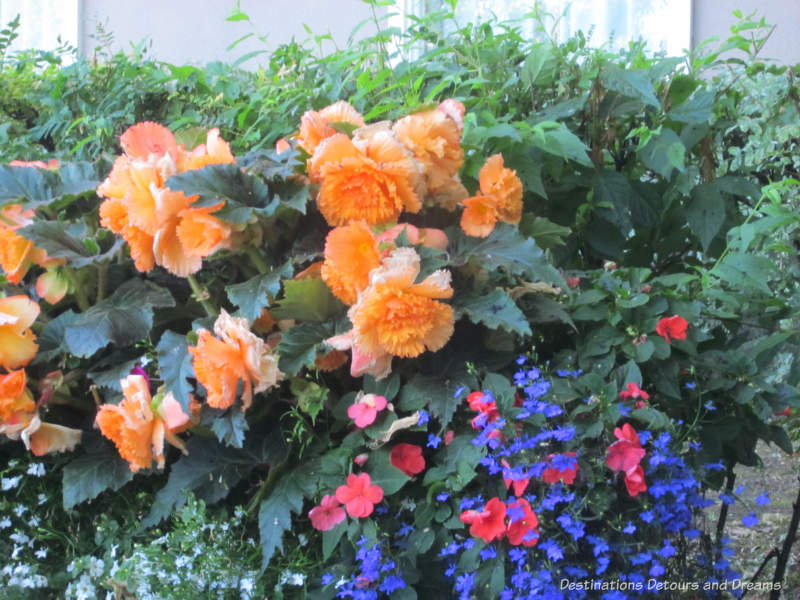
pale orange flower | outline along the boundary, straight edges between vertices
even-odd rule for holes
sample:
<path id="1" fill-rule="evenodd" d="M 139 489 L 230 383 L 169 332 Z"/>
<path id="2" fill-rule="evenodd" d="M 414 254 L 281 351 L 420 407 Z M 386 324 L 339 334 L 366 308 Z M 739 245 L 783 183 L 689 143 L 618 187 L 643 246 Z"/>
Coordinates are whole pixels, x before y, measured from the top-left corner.
<path id="1" fill-rule="evenodd" d="M 382 265 L 371 273 L 369 286 L 359 297 L 358 302 L 350 308 L 348 315 L 354 327 L 356 347 L 369 357 L 377 357 L 386 354 L 402 357 L 414 357 L 426 350 L 435 351 L 444 346 L 450 338 L 454 329 L 454 315 L 451 307 L 437 300 L 452 297 L 449 271 L 438 270 L 418 284 L 414 283 L 420 271 L 420 256 L 411 248 L 398 248 L 382 261 Z"/>
<path id="2" fill-rule="evenodd" d="M 329 124 L 334 123 L 349 123 L 358 127 L 362 127 L 366 124 L 361 114 L 349 103 L 341 100 L 318 111 L 308 110 L 301 118 L 301 123 L 299 133 L 297 137 L 298 143 L 309 155 L 313 155 L 317 147 L 323 140 L 336 134 L 336 130 Z"/>
<path id="3" fill-rule="evenodd" d="M 17 370 L 5 375 L 0 375 L 0 433 L 13 440 L 22 439 L 28 449 L 38 456 L 53 452 L 61 452 L 73 449 L 80 440 L 81 431 L 57 425 L 41 422 L 32 396 L 26 385 L 26 376 L 24 370 Z"/>
<path id="4" fill-rule="evenodd" d="M 33 359 L 38 349 L 33 332 L 30 327 L 40 313 L 39 304 L 22 295 L 3 298 L 0 298 L 0 366 L 8 370 L 16 369 L 26 365 Z"/>
<path id="5" fill-rule="evenodd" d="M 365 375 L 371 375 L 377 380 L 383 379 L 391 373 L 391 369 L 392 355 L 385 352 L 381 352 L 373 356 L 368 355 L 359 349 L 355 341 L 355 329 L 350 331 L 324 340 L 324 343 L 337 350 L 343 352 L 348 350 L 352 350 L 352 355 L 350 373 L 352 377 L 356 378 Z"/>
<path id="6" fill-rule="evenodd" d="M 144 273 L 151 270 L 156 263 L 176 275 L 185 276 L 197 272 L 202 266 L 202 259 L 219 249 L 230 247 L 231 227 L 211 214 L 223 206 L 223 201 L 211 207 L 194 208 L 190 205 L 198 198 L 184 196 L 182 192 L 173 192 L 163 185 L 170 176 L 185 170 L 200 168 L 208 164 L 234 162 L 228 144 L 219 138 L 219 131 L 215 129 L 208 132 L 206 143 L 187 153 L 182 146 L 178 146 L 171 132 L 162 126 L 151 123 L 140 123 L 130 128 L 121 138 L 126 154 L 117 159 L 108 178 L 98 187 L 98 194 L 107 198 L 100 206 L 101 224 L 118 234 L 128 243 L 136 268 Z"/>
<path id="7" fill-rule="evenodd" d="M 198 146 L 188 153 L 183 153 L 181 158 L 178 163 L 178 168 L 180 172 L 198 169 L 210 164 L 219 164 L 234 163 L 235 159 L 230 149 L 229 144 L 220 137 L 220 133 L 218 128 L 213 128 L 207 134 L 207 142 Z"/>
<path id="8" fill-rule="evenodd" d="M 36 264 L 45 267 L 63 264 L 66 260 L 49 258 L 44 250 L 35 247 L 33 242 L 26 239 L 17 233 L 17 230 L 33 223 L 34 211 L 30 209 L 25 210 L 20 204 L 11 204 L 0 210 L 0 265 L 5 273 L 8 281 L 15 284 L 19 284 L 25 276 L 32 265 Z"/>
<path id="9" fill-rule="evenodd" d="M 321 271 L 322 278 L 336 297 L 346 304 L 351 305 L 355 303 L 359 292 L 368 286 L 370 272 L 380 265 L 380 253 L 379 244 L 366 224 L 362 222 L 354 222 L 349 225 L 335 228 L 327 234 L 324 253 L 325 259 Z"/>
<path id="10" fill-rule="evenodd" d="M 441 250 L 446 250 L 449 242 L 447 236 L 443 230 L 435 228 L 418 228 L 410 224 L 400 223 L 388 229 L 375 237 L 381 245 L 388 244 L 393 248 L 394 242 L 404 231 L 409 242 L 415 245 L 419 244 L 424 246 Z M 388 255 L 388 251 L 384 251 L 384 255 Z"/>
<path id="11" fill-rule="evenodd" d="M 244 411 L 251 405 L 253 394 L 262 392 L 276 385 L 284 377 L 278 368 L 278 358 L 267 344 L 249 330 L 247 320 L 243 318 L 231 317 L 223 308 L 214 325 L 214 336 L 206 329 L 199 329 L 197 346 L 189 347 L 189 352 L 194 356 L 193 363 L 197 380 L 205 387 L 207 394 L 207 403 L 214 408 L 228 409 L 235 401 L 238 382 L 243 381 L 242 407 Z"/>
<path id="12" fill-rule="evenodd" d="M 417 163 L 388 127 L 371 127 L 356 131 L 352 140 L 343 134 L 336 134 L 324 140 L 317 148 L 309 163 L 309 174 L 312 180 L 321 184 L 317 202 L 320 211 L 331 226 L 345 225 L 352 221 L 362 220 L 370 225 L 381 224 L 396 220 L 402 211 L 418 212 L 421 207 L 419 192 L 421 181 Z"/>
<path id="13" fill-rule="evenodd" d="M 58 159 L 49 159 L 46 163 L 40 160 L 28 161 L 15 160 L 8 162 L 9 166 L 26 167 L 31 167 L 49 170 L 56 170 L 60 167 L 60 163 Z"/>
<path id="14" fill-rule="evenodd" d="M 398 120 L 393 126 L 398 138 L 412 153 L 422 166 L 426 190 L 426 199 L 449 210 L 455 210 L 457 203 L 467 197 L 468 193 L 458 178 L 458 172 L 463 164 L 464 154 L 461 144 L 462 122 L 454 117 L 464 112 L 458 113 L 450 103 L 430 110 L 412 114 Z M 459 105 L 463 108 L 463 104 L 451 101 Z"/>
<path id="15" fill-rule="evenodd" d="M 186 454 L 185 444 L 175 435 L 184 429 L 186 424 L 190 422 L 190 416 L 185 414 L 171 393 L 154 400 L 151 396 L 146 377 L 131 374 L 120 381 L 124 398 L 119 404 L 105 404 L 99 407 L 96 417 L 96 423 L 103 435 L 115 444 L 121 457 L 129 463 L 130 469 L 134 472 L 151 467 L 154 460 L 159 468 L 164 468 L 164 444 L 165 440 Z"/>
<path id="16" fill-rule="evenodd" d="M 469 235 L 477 237 L 487 237 L 493 230 L 496 222 L 500 221 L 511 224 L 518 224 L 521 218 L 522 210 L 522 184 L 515 171 L 505 168 L 502 155 L 496 154 L 489 158 L 479 172 L 480 194 L 461 202 L 465 207 L 461 220 L 462 229 Z"/>
<path id="17" fill-rule="evenodd" d="M 49 269 L 38 277 L 35 288 L 38 296 L 51 304 L 55 304 L 61 300 L 66 294 L 69 288 L 69 282 L 66 276 L 58 269 Z"/>

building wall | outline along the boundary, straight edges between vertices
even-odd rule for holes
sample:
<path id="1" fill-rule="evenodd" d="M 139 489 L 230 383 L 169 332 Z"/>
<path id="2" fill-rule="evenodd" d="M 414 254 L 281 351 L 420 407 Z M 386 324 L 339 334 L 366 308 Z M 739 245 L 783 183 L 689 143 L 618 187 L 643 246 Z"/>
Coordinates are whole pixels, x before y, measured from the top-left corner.
<path id="1" fill-rule="evenodd" d="M 241 0 L 239 8 L 250 17 L 250 21 L 225 21 L 237 3 L 233 0 L 137 0 L 129 3 L 116 0 L 81 0 L 79 11 L 79 47 L 82 55 L 91 56 L 98 43 L 96 34 L 98 24 L 113 35 L 112 51 L 125 50 L 145 39 L 153 40 L 147 54 L 170 63 L 203 65 L 212 61 L 232 62 L 249 52 L 261 49 L 274 50 L 277 46 L 294 38 L 302 42 L 310 37 L 302 25 L 307 25 L 315 35 L 330 34 L 336 44 L 346 46 L 349 35 L 360 22 L 371 18 L 370 7 L 361 0 Z M 367 23 L 358 32 L 362 37 L 376 31 L 373 23 Z M 228 52 L 228 46 L 250 32 L 255 34 Z M 255 58 L 242 65 L 253 69 L 260 59 Z M 322 41 L 323 49 L 333 49 L 333 41 Z M 256 38 L 266 35 L 265 42 Z"/>
<path id="2" fill-rule="evenodd" d="M 758 19 L 763 16 L 768 24 L 777 26 L 759 55 L 760 58 L 773 58 L 782 63 L 789 64 L 800 63 L 800 43 L 797 38 L 800 27 L 800 1 L 796 0 L 694 0 L 692 26 L 692 45 L 695 46 L 706 39 L 716 35 L 722 41 L 731 35 L 730 28 L 737 20 L 732 13 L 737 9 L 748 15 L 756 10 Z"/>

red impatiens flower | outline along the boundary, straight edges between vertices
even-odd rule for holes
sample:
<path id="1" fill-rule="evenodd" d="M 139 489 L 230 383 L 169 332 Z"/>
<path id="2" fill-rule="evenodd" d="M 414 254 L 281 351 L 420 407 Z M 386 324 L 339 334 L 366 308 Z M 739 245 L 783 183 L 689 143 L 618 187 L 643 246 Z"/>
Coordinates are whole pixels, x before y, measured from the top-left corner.
<path id="1" fill-rule="evenodd" d="M 688 322 L 683 318 L 678 315 L 673 315 L 675 316 L 660 319 L 656 328 L 656 333 L 661 336 L 664 337 L 667 343 L 671 343 L 672 339 L 678 340 L 682 340 L 686 339 L 686 330 L 688 326 Z"/>
<path id="2" fill-rule="evenodd" d="M 499 418 L 499 412 L 493 398 L 489 395 L 479 391 L 470 393 L 467 397 L 467 401 L 471 409 L 480 413 L 478 416 L 473 419 L 472 424 L 473 428 L 478 429 L 486 425 L 495 421 Z M 495 434 L 500 432 L 491 432 Z M 480 425 L 477 423 L 481 421 Z"/>
<path id="3" fill-rule="evenodd" d="M 474 537 L 478 537 L 489 543 L 496 539 L 500 539 L 505 535 L 506 529 L 505 521 L 506 513 L 506 505 L 499 498 L 495 497 L 488 501 L 483 510 L 479 511 L 473 510 L 468 510 L 461 513 L 460 519 L 463 523 L 470 524 L 470 534 Z"/>
<path id="4" fill-rule="evenodd" d="M 503 473 L 503 478 L 506 488 L 513 487 L 515 496 L 519 497 L 523 494 L 529 484 L 530 478 L 526 478 L 515 480 L 510 476 L 508 476 L 506 472 L 510 472 L 510 465 L 505 459 L 501 459 L 501 464 L 504 468 Z"/>
<path id="5" fill-rule="evenodd" d="M 445 433 L 444 438 L 444 442 L 445 446 L 449 446 L 452 442 L 454 438 L 454 430 L 449 430 Z"/>
<path id="6" fill-rule="evenodd" d="M 613 471 L 622 471 L 627 472 L 637 466 L 646 453 L 641 446 L 638 435 L 633 427 L 626 423 L 622 428 L 616 428 L 614 432 L 618 440 L 609 447 L 607 454 L 607 464 Z"/>
<path id="7" fill-rule="evenodd" d="M 509 543 L 515 546 L 522 545 L 529 547 L 538 544 L 539 534 L 538 527 L 539 523 L 536 515 L 531 508 L 529 502 L 523 498 L 518 498 L 514 502 L 509 504 L 507 509 L 507 513 L 510 518 L 506 529 L 506 533 Z"/>
<path id="8" fill-rule="evenodd" d="M 386 408 L 387 402 L 385 397 L 373 394 L 365 394 L 358 398 L 356 402 L 349 407 L 347 413 L 349 418 L 354 419 L 356 427 L 363 428 L 369 426 L 375 421 L 378 412 Z"/>
<path id="9" fill-rule="evenodd" d="M 626 385 L 626 390 L 620 392 L 618 396 L 622 399 L 636 399 L 640 398 L 646 400 L 650 398 L 650 395 L 639 387 L 637 383 L 633 382 L 628 382 Z"/>
<path id="10" fill-rule="evenodd" d="M 326 531 L 333 528 L 345 519 L 345 511 L 341 507 L 340 502 L 333 496 L 329 495 L 325 495 L 322 499 L 319 506 L 316 506 L 309 511 L 308 515 L 314 528 L 320 531 Z"/>
<path id="11" fill-rule="evenodd" d="M 578 470 L 578 465 L 576 460 L 572 465 L 565 468 L 563 464 L 559 465 L 553 464 L 554 454 L 550 454 L 547 458 L 548 464 L 552 465 L 547 468 L 542 472 L 541 476 L 543 483 L 553 484 L 559 481 L 570 485 L 574 483 Z M 574 452 L 565 452 L 560 455 L 563 457 L 569 457 L 574 458 L 578 455 Z"/>
<path id="12" fill-rule="evenodd" d="M 634 497 L 640 493 L 647 490 L 647 486 L 645 482 L 643 469 L 641 465 L 638 465 L 626 473 L 625 478 L 625 484 L 628 492 L 631 497 Z"/>
<path id="13" fill-rule="evenodd" d="M 405 443 L 398 443 L 392 449 L 390 455 L 390 463 L 410 477 L 419 473 L 425 469 L 425 460 L 422 454 L 422 448 L 417 445 Z"/>
<path id="14" fill-rule="evenodd" d="M 347 476 L 346 484 L 338 487 L 335 494 L 336 500 L 344 504 L 348 514 L 353 517 L 358 518 L 369 516 L 373 511 L 374 505 L 383 499 L 383 491 L 381 487 L 377 485 L 372 485 L 370 476 L 366 473 L 362 473 L 358 475 L 352 474 Z"/>

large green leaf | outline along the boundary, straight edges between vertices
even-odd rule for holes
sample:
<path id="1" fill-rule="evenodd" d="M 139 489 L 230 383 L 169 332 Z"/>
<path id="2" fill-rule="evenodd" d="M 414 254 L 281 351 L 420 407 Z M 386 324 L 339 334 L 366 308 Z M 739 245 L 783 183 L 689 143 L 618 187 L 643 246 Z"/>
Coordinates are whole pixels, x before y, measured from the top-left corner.
<path id="1" fill-rule="evenodd" d="M 73 460 L 64 467 L 62 479 L 62 497 L 64 508 L 68 510 L 80 503 L 94 498 L 106 489 L 117 490 L 133 478 L 133 474 L 127 462 L 121 458 L 115 448 L 107 443 L 101 442 L 84 456 Z"/>
<path id="2" fill-rule="evenodd" d="M 686 215 L 689 226 L 701 242 L 704 252 L 708 249 L 711 242 L 719 232 L 725 220 L 725 201 L 716 183 L 708 183 L 696 186 L 691 193 L 691 199 L 686 208 Z"/>
<path id="3" fill-rule="evenodd" d="M 757 290 L 765 294 L 771 294 L 768 283 L 770 274 L 775 270 L 775 264 L 768 258 L 740 252 L 731 252 L 723 260 L 712 269 L 711 273 L 726 281 L 735 290 L 739 293 Z"/>
<path id="4" fill-rule="evenodd" d="M 314 363 L 317 347 L 326 339 L 334 335 L 334 327 L 329 323 L 310 322 L 298 324 L 283 332 L 277 350 L 280 359 L 279 366 L 280 370 L 288 375 L 294 375 L 304 367 Z"/>
<path id="5" fill-rule="evenodd" d="M 459 229 L 452 228 L 447 231 L 450 242 L 451 265 L 460 266 L 473 259 L 490 271 L 502 268 L 514 274 L 525 276 L 528 280 L 540 280 L 566 287 L 565 282 L 558 272 L 547 260 L 543 252 L 536 244 L 533 239 L 522 236 L 516 227 L 500 223 L 487 238 L 478 238 L 467 235 Z"/>
<path id="6" fill-rule="evenodd" d="M 600 75 L 600 82 L 606 88 L 614 91 L 626 97 L 638 100 L 644 104 L 656 108 L 660 108 L 660 103 L 655 94 L 652 82 L 644 71 L 635 69 L 623 69 L 613 65 L 605 66 Z"/>
<path id="7" fill-rule="evenodd" d="M 593 179 L 594 201 L 598 205 L 596 212 L 603 220 L 613 223 L 623 237 L 627 237 L 632 227 L 631 218 L 631 206 L 635 193 L 626 177 L 615 171 L 599 171 Z"/>
<path id="8" fill-rule="evenodd" d="M 343 312 L 344 306 L 330 291 L 330 290 L 323 280 L 314 278 L 284 281 L 284 297 L 271 312 L 276 319 L 294 319 L 304 321 L 326 321 L 336 314 Z"/>
<path id="9" fill-rule="evenodd" d="M 0 204 L 22 199 L 26 207 L 33 208 L 50 203 L 58 194 L 58 184 L 57 177 L 53 172 L 32 167 L 14 167 L 0 164 Z"/>
<path id="10" fill-rule="evenodd" d="M 399 409 L 406 411 L 413 411 L 425 408 L 438 420 L 441 428 L 447 427 L 462 400 L 454 394 L 460 388 L 475 389 L 477 385 L 476 378 L 465 371 L 457 371 L 448 374 L 446 378 L 416 374 L 401 390 L 398 402 Z"/>
<path id="11" fill-rule="evenodd" d="M 525 316 L 516 304 L 504 290 L 495 289 L 485 294 L 470 293 L 459 296 L 455 306 L 457 313 L 465 314 L 470 320 L 476 323 L 481 323 L 492 329 L 502 328 L 509 332 L 524 335 L 531 335 L 531 329 Z"/>
<path id="12" fill-rule="evenodd" d="M 568 227 L 564 227 L 552 222 L 546 218 L 526 213 L 522 218 L 519 227 L 521 233 L 527 237 L 531 237 L 540 248 L 545 249 L 549 249 L 561 245 L 565 243 L 564 239 L 570 235 L 571 231 Z"/>
<path id="13" fill-rule="evenodd" d="M 639 152 L 642 162 L 648 167 L 666 179 L 670 178 L 675 171 L 683 172 L 685 165 L 686 148 L 678 135 L 671 129 L 665 128 L 658 134 L 653 136 Z"/>
<path id="14" fill-rule="evenodd" d="M 21 229 L 19 233 L 27 239 L 33 241 L 36 246 L 46 251 L 51 258 L 65 258 L 72 267 L 79 268 L 108 259 L 119 250 L 123 243 L 122 238 L 114 238 L 114 242 L 109 249 L 100 254 L 96 254 L 91 251 L 85 242 L 87 238 L 87 228 L 81 224 L 72 225 L 51 221 L 39 221 Z"/>
<path id="15" fill-rule="evenodd" d="M 211 429 L 217 437 L 218 440 L 228 446 L 236 448 L 242 448 L 245 438 L 245 434 L 249 429 L 244 411 L 234 408 L 227 411 L 212 422 Z"/>
<path id="16" fill-rule="evenodd" d="M 58 170 L 58 174 L 61 179 L 61 194 L 78 195 L 95 190 L 98 186 L 102 178 L 98 174 L 96 164 L 87 162 L 72 162 L 70 163 L 61 163 Z"/>
<path id="17" fill-rule="evenodd" d="M 119 287 L 110 298 L 90 308 L 72 321 L 65 329 L 64 334 L 67 347 L 73 355 L 85 357 L 90 356 L 110 343 L 116 346 L 124 346 L 129 345 L 147 336 L 152 327 L 153 307 L 174 307 L 174 300 L 169 291 L 150 282 L 136 278 L 126 282 Z"/>
<path id="18" fill-rule="evenodd" d="M 166 331 L 162 335 L 156 348 L 158 359 L 159 371 L 165 386 L 165 393 L 172 392 L 174 397 L 181 405 L 186 414 L 190 414 L 190 394 L 193 388 L 187 379 L 195 377 L 192 361 L 192 357 L 188 350 L 186 336 L 170 331 Z"/>
<path id="19" fill-rule="evenodd" d="M 68 352 L 68 348 L 65 338 L 65 333 L 66 329 L 80 319 L 81 315 L 71 310 L 67 310 L 45 324 L 37 340 L 39 345 L 39 349 L 33 363 L 38 364 L 52 360 Z"/>
<path id="20" fill-rule="evenodd" d="M 267 273 L 260 274 L 244 282 L 227 286 L 226 290 L 229 300 L 239 306 L 239 313 L 251 322 L 260 316 L 262 309 L 270 305 L 270 297 L 275 297 L 279 292 L 282 278 L 291 277 L 292 269 L 291 261 L 286 264 Z"/>
<path id="21" fill-rule="evenodd" d="M 410 479 L 404 472 L 391 464 L 390 452 L 385 446 L 379 450 L 370 453 L 368 461 L 366 465 L 368 473 L 370 474 L 372 483 L 381 487 L 386 496 L 393 494 L 400 490 Z"/>
<path id="22" fill-rule="evenodd" d="M 191 437 L 186 444 L 188 454 L 180 458 L 172 467 L 167 483 L 157 494 L 153 505 L 148 515 L 141 521 L 144 527 L 155 525 L 171 514 L 174 508 L 180 508 L 186 502 L 186 492 L 191 491 L 208 504 L 212 504 L 226 497 L 230 489 L 250 473 L 256 466 L 265 464 L 274 465 L 284 460 L 288 451 L 278 430 L 273 429 L 264 433 L 259 437 L 251 435 L 243 449 L 239 449 L 223 445 L 213 438 L 199 437 Z"/>
<path id="23" fill-rule="evenodd" d="M 589 149 L 582 140 L 569 130 L 564 124 L 551 121 L 541 121 L 533 126 L 527 141 L 548 154 L 575 161 L 584 166 L 591 167 L 592 163 L 588 155 Z"/>
<path id="24" fill-rule="evenodd" d="M 715 93 L 707 89 L 698 89 L 683 103 L 675 107 L 669 112 L 668 117 L 673 120 L 689 124 L 703 124 L 709 122 L 712 116 L 712 110 L 715 98 Z"/>

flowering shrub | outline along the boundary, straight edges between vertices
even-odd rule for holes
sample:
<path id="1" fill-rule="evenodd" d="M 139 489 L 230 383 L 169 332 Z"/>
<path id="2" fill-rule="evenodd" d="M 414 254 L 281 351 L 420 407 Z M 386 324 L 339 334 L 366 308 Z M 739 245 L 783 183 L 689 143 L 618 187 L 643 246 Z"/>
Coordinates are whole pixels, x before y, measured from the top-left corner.
<path id="1" fill-rule="evenodd" d="M 732 497 L 732 467 L 757 464 L 756 443 L 763 439 L 791 452 L 791 441 L 772 414 L 799 405 L 794 290 L 772 259 L 791 260 L 793 249 L 772 243 L 774 229 L 791 236 L 800 220 L 784 199 L 798 182 L 786 179 L 760 188 L 742 175 L 715 171 L 709 144 L 722 136 L 712 84 L 679 70 L 675 62 L 592 53 L 575 44 L 533 46 L 520 71 L 536 109 L 525 117 L 478 109 L 486 99 L 464 96 L 413 104 L 390 121 L 361 94 L 301 113 L 276 147 L 236 155 L 217 128 L 182 137 L 156 122 L 138 122 L 124 131 L 114 162 L 0 165 L 0 263 L 6 276 L 0 312 L 0 431 L 6 441 L 58 466 L 64 511 L 77 511 L 144 489 L 135 519 L 146 530 L 172 517 L 173 529 L 149 546 L 128 539 L 123 553 L 81 551 L 62 587 L 68 596 L 176 593 L 244 597 L 289 587 L 315 598 L 516 597 L 630 597 L 658 595 L 648 581 L 694 581 L 713 597 L 713 584 L 737 579 L 724 537 L 707 533 L 701 514 L 715 488 Z M 223 554 L 189 556 L 188 548 L 218 534 L 200 522 L 201 505 L 246 506 L 232 522 L 257 538 L 266 584 L 251 566 L 233 573 Z M 6 574 L 16 587 L 44 587 L 34 563 Z M 557 66 L 584 62 L 586 72 L 556 86 Z M 206 574 L 202 580 L 178 580 L 189 561 Z M 613 590 L 576 585 L 587 578 L 619 583 Z M 789 357 L 787 369 L 773 366 L 776 354 Z"/>

